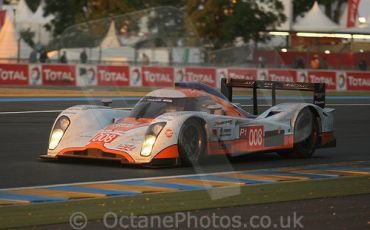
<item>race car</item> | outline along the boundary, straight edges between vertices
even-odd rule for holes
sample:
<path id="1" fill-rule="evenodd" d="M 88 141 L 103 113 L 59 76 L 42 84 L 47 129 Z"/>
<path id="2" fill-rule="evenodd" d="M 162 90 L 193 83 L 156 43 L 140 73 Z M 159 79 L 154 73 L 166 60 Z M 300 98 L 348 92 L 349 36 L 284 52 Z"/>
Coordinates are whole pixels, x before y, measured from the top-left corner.
<path id="1" fill-rule="evenodd" d="M 154 166 L 165 165 L 192 165 L 211 155 L 223 154 L 229 156 L 261 152 L 276 152 L 284 157 L 306 158 L 311 157 L 316 148 L 335 147 L 336 141 L 333 126 L 333 117 L 334 109 L 325 108 L 325 84 L 295 83 L 264 81 L 255 81 L 232 79 L 222 79 L 221 86 L 221 92 L 216 89 L 200 83 L 183 82 L 175 83 L 175 87 L 154 90 L 141 99 L 132 110 L 123 110 L 97 105 L 80 105 L 69 108 L 60 113 L 53 126 L 50 134 L 48 152 L 41 159 L 84 158 L 104 160 L 115 160 L 125 164 L 133 164 Z M 314 103 L 283 103 L 276 106 L 276 90 L 289 90 L 314 91 Z M 241 105 L 232 103 L 234 88 L 252 88 L 254 114 L 246 112 Z M 257 89 L 271 89 L 273 106 L 258 115 Z"/>

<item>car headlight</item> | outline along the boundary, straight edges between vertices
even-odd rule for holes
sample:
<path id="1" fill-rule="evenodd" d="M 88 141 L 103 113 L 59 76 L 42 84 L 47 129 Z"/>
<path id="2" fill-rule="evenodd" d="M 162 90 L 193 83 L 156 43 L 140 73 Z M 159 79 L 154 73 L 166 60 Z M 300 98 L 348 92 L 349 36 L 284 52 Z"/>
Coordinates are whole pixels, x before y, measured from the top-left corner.
<path id="1" fill-rule="evenodd" d="M 166 122 L 160 122 L 158 123 L 152 124 L 148 129 L 145 135 L 144 143 L 143 143 L 141 151 L 141 155 L 146 157 L 150 156 L 151 153 L 154 145 L 158 136 L 166 124 Z"/>
<path id="2" fill-rule="evenodd" d="M 58 145 L 68 127 L 69 127 L 70 123 L 70 122 L 69 118 L 65 116 L 61 116 L 57 121 L 54 126 L 50 136 L 49 143 L 49 148 L 50 150 L 54 150 Z"/>

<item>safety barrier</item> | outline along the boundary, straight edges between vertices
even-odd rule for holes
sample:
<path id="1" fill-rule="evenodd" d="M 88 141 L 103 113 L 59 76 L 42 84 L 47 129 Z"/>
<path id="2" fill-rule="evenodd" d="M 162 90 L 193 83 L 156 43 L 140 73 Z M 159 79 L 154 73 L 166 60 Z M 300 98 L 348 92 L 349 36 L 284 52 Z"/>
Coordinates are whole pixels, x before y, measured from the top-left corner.
<path id="1" fill-rule="evenodd" d="M 15 85 L 24 86 L 28 85 L 41 86 L 71 86 L 84 87 L 88 86 L 151 87 L 170 87 L 177 81 L 196 81 L 204 83 L 212 87 L 220 87 L 220 78 L 232 78 L 254 80 L 264 80 L 294 82 L 326 83 L 327 90 L 338 91 L 363 91 L 370 90 L 370 71 L 362 72 L 357 71 L 329 70 L 261 69 L 232 67 L 228 68 L 206 67 L 180 66 L 178 67 L 122 65 L 97 65 L 75 64 L 0 64 L 0 85 Z"/>

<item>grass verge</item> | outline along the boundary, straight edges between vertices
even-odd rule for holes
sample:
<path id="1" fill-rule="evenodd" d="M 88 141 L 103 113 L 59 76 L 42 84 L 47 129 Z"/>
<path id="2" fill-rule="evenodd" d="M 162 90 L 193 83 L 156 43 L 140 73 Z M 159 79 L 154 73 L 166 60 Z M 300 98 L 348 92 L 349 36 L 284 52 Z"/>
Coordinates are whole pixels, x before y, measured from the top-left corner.
<path id="1" fill-rule="evenodd" d="M 189 191 L 169 193 L 146 194 L 133 197 L 117 197 L 113 198 L 72 201 L 67 202 L 3 207 L 0 208 L 0 228 L 5 228 L 46 225 L 51 224 L 68 223 L 70 215 L 75 212 L 80 211 L 86 214 L 89 220 L 102 219 L 105 213 L 109 212 L 113 212 L 120 215 L 129 215 L 132 213 L 136 215 L 145 215 L 204 209 L 239 206 L 297 200 L 364 194 L 370 193 L 370 176 L 360 176 L 358 177 L 350 177 L 328 180 L 289 182 L 264 185 L 223 188 L 218 188 L 206 191 Z M 224 198 L 211 199 L 218 196 Z M 235 194 L 229 196 L 226 194 Z"/>

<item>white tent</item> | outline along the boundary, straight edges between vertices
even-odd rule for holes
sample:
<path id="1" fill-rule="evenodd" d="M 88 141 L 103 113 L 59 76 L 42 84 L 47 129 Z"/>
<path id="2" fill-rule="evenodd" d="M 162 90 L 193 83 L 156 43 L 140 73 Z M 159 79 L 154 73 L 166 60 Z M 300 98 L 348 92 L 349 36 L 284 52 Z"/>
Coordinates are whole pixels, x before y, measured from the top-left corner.
<path id="1" fill-rule="evenodd" d="M 35 12 L 30 20 L 33 23 L 44 25 L 50 22 L 54 19 L 54 16 L 50 15 L 49 15 L 45 17 L 44 14 L 45 2 L 42 0 L 40 3 L 38 8 L 36 12 Z"/>
<path id="2" fill-rule="evenodd" d="M 311 31 L 315 32 L 324 31 L 333 31 L 339 28 L 339 25 L 335 23 L 324 14 L 321 10 L 316 0 L 313 6 L 310 11 L 306 13 L 306 15 L 293 25 L 293 30 L 298 31 Z"/>
<path id="3" fill-rule="evenodd" d="M 18 4 L 15 8 L 15 11 L 16 23 L 29 22 L 33 15 L 33 13 L 28 6 L 25 0 L 20 0 Z"/>
<path id="4" fill-rule="evenodd" d="M 44 14 L 45 2 L 42 0 L 39 5 L 38 9 L 37 10 L 32 16 L 29 21 L 31 22 L 28 25 L 31 30 L 35 33 L 35 42 L 40 42 L 43 44 L 47 44 L 52 39 L 52 35 L 51 31 L 47 31 L 44 26 L 44 25 L 49 23 L 54 19 L 54 15 L 49 15 L 45 17 L 44 18 Z"/>
<path id="5" fill-rule="evenodd" d="M 366 34 L 370 33 L 370 24 L 364 24 L 360 25 L 356 27 L 346 28 L 338 30 L 338 32 L 351 33 Z"/>
<path id="6" fill-rule="evenodd" d="M 13 24 L 10 19 L 9 16 L 5 16 L 5 22 L 0 32 L 0 59 L 8 59 L 17 58 L 18 56 L 18 45 L 19 37 L 15 29 Z M 28 58 L 32 50 L 23 40 L 20 40 L 20 58 Z"/>
<path id="7" fill-rule="evenodd" d="M 109 29 L 105 37 L 100 44 L 101 48 L 117 48 L 121 47 L 119 40 L 119 39 L 117 36 L 115 25 L 116 24 L 112 21 L 110 25 Z"/>

